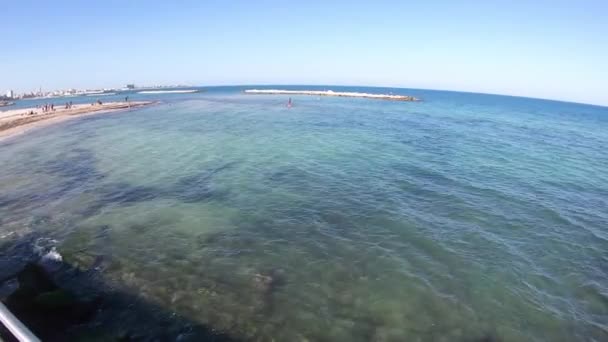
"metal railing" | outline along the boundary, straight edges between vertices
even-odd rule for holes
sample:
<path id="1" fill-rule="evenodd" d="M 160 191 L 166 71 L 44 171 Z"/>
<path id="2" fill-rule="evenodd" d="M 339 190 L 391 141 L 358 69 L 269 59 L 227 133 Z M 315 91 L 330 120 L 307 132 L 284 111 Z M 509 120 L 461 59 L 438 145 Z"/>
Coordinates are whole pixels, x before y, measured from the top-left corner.
<path id="1" fill-rule="evenodd" d="M 18 341 L 23 342 L 40 342 L 40 340 L 20 321 L 14 316 L 2 302 L 0 302 L 0 321 L 11 333 Z"/>

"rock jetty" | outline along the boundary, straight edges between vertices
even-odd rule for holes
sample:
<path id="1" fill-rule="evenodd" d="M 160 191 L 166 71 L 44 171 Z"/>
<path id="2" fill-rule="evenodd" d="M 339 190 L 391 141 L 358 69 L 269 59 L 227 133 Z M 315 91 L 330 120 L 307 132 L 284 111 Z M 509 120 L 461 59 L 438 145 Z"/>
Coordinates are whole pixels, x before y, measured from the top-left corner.
<path id="1" fill-rule="evenodd" d="M 387 100 L 400 101 L 420 101 L 419 99 L 412 96 L 388 94 L 378 94 L 354 92 L 337 92 L 330 90 L 319 91 L 311 90 L 287 90 L 265 89 L 250 89 L 243 92 L 249 94 L 281 95 L 299 95 L 322 96 L 347 97 L 363 98 Z"/>

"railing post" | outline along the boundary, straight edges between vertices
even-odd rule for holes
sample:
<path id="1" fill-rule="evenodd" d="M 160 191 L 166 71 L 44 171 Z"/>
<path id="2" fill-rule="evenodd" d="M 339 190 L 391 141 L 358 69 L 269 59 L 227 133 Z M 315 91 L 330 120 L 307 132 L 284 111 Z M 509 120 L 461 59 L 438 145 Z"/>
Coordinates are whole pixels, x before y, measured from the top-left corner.
<path id="1" fill-rule="evenodd" d="M 0 321 L 12 334 L 16 338 L 21 342 L 40 342 L 40 340 L 24 325 L 14 316 L 2 302 L 0 302 Z"/>

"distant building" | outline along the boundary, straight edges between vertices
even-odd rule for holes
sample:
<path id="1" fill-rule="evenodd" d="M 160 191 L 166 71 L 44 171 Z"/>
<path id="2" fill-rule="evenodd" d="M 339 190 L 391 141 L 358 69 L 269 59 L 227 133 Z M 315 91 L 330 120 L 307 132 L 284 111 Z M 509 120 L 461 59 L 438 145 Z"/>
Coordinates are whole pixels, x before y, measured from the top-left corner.
<path id="1" fill-rule="evenodd" d="M 128 89 L 135 89 L 135 85 L 133 84 L 127 84 L 126 87 Z"/>
<path id="2" fill-rule="evenodd" d="M 11 98 L 15 97 L 14 96 L 14 94 L 13 90 L 8 90 L 6 94 L 6 97 Z"/>

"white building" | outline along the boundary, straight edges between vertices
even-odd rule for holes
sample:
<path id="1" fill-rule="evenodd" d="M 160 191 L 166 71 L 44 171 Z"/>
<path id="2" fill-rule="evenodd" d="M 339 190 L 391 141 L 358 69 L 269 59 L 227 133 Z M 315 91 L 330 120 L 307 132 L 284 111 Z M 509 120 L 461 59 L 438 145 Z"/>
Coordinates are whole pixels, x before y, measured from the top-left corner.
<path id="1" fill-rule="evenodd" d="M 14 96 L 14 94 L 13 90 L 8 90 L 6 94 L 6 97 L 11 98 L 15 97 Z"/>

